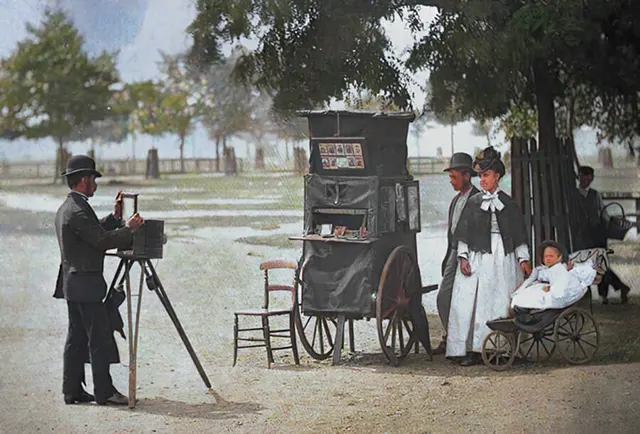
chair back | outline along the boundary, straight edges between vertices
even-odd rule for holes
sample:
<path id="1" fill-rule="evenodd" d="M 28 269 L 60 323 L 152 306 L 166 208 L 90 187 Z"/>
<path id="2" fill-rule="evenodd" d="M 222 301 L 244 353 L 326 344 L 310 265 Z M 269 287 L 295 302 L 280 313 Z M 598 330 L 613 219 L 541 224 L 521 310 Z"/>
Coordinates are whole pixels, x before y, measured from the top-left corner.
<path id="1" fill-rule="evenodd" d="M 295 272 L 297 269 L 297 264 L 294 262 L 283 260 L 269 260 L 261 263 L 259 267 L 260 270 L 264 271 L 264 298 L 263 309 L 269 309 L 270 296 L 271 292 L 286 291 L 291 293 L 291 308 L 295 307 L 294 306 L 296 294 L 294 285 L 270 284 L 269 279 L 269 271 L 277 269 L 290 269 Z"/>

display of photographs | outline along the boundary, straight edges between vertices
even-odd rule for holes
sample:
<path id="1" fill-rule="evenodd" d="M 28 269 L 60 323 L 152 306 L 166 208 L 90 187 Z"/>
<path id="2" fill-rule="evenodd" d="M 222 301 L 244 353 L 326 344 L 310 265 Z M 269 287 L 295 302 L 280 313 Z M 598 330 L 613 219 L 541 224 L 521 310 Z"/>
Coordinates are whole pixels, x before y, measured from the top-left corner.
<path id="1" fill-rule="evenodd" d="M 365 167 L 361 144 L 357 143 L 319 143 L 318 148 L 319 151 L 323 169 L 364 169 Z"/>

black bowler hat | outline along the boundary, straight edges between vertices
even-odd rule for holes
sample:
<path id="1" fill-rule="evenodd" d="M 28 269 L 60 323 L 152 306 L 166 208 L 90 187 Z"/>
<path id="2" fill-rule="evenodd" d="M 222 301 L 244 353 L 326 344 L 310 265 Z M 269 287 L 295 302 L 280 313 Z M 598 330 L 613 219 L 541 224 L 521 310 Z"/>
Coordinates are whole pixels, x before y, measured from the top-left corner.
<path id="1" fill-rule="evenodd" d="M 476 173 L 473 169 L 473 162 L 472 158 L 469 154 L 461 152 L 453 154 L 450 160 L 449 168 L 443 170 L 447 172 L 453 169 L 460 170 L 468 170 L 472 176 L 476 176 Z"/>
<path id="2" fill-rule="evenodd" d="M 96 170 L 96 166 L 95 162 L 91 157 L 84 155 L 74 155 L 68 159 L 67 166 L 66 170 L 60 175 L 67 176 L 81 172 L 88 172 L 96 177 L 100 177 L 103 175 L 98 171 Z"/>

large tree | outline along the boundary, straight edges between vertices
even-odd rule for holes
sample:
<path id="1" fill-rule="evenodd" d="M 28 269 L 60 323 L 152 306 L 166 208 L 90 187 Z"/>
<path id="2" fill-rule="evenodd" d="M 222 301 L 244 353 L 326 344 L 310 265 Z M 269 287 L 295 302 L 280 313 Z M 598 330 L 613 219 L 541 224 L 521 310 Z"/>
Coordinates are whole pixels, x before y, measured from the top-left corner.
<path id="1" fill-rule="evenodd" d="M 192 133 L 196 123 L 204 115 L 206 94 L 206 80 L 197 71 L 193 71 L 183 55 L 176 55 L 172 56 L 161 52 L 162 60 L 160 64 L 160 71 L 163 75 L 163 79 L 158 83 L 161 96 L 159 122 L 161 128 L 166 132 L 175 134 L 179 137 L 180 171 L 185 173 L 184 154 L 184 146 L 186 137 Z"/>
<path id="2" fill-rule="evenodd" d="M 567 90 L 580 89 L 599 108 L 586 122 L 617 136 L 636 133 L 640 124 L 638 112 L 640 29 L 635 23 L 640 13 L 640 2 L 621 0 L 566 1 L 472 0 L 431 1 L 393 0 L 366 2 L 354 0 L 292 0 L 285 3 L 262 0 L 200 0 L 196 3 L 198 14 L 190 28 L 194 43 L 192 58 L 201 63 L 217 59 L 222 44 L 245 37 L 258 40 L 257 48 L 241 59 L 236 70 L 240 77 L 276 92 L 275 105 L 282 109 L 309 107 L 315 103 L 343 97 L 352 86 L 369 89 L 375 94 L 382 93 L 403 108 L 410 107 L 409 76 L 404 63 L 393 55 L 390 42 L 381 25 L 382 20 L 401 19 L 415 32 L 424 28 L 418 13 L 423 6 L 441 6 L 425 35 L 410 51 L 409 71 L 430 69 L 434 88 L 455 88 L 457 104 L 462 115 L 483 119 L 501 117 L 512 111 L 535 110 L 541 146 L 545 147 L 554 142 L 556 131 L 556 106 L 564 103 Z"/>
<path id="3" fill-rule="evenodd" d="M 112 86 L 119 81 L 113 54 L 105 52 L 96 57 L 89 57 L 83 49 L 84 41 L 70 20 L 61 12 L 47 11 L 43 20 L 39 26 L 27 25 L 29 37 L 20 42 L 12 54 L 1 62 L 2 78 L 6 83 L 3 87 L 0 103 L 4 128 L 27 138 L 53 138 L 59 147 L 55 170 L 56 178 L 61 169 L 61 158 L 64 153 L 64 145 L 75 130 L 83 128 L 109 115 L 109 103 L 113 95 Z"/>
<path id="4" fill-rule="evenodd" d="M 203 69 L 203 73 L 206 84 L 203 114 L 201 121 L 207 130 L 210 139 L 215 141 L 216 153 L 216 171 L 220 171 L 220 150 L 225 151 L 227 146 L 227 139 L 248 130 L 252 115 L 254 96 L 250 85 L 237 82 L 232 79 L 232 74 L 239 56 L 245 51 L 241 47 L 232 52 L 230 56 L 207 65 Z"/>

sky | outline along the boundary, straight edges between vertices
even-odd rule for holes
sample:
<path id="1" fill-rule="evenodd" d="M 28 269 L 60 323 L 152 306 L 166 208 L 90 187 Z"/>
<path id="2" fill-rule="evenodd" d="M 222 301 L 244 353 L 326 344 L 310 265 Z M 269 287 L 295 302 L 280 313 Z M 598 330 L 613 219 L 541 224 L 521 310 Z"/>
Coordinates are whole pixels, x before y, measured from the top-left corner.
<path id="1" fill-rule="evenodd" d="M 123 81 L 133 81 L 159 78 L 157 63 L 160 59 L 159 50 L 172 54 L 187 50 L 190 44 L 190 39 L 185 30 L 196 15 L 193 0 L 0 0 L 0 26 L 2 33 L 0 40 L 0 58 L 9 56 L 15 48 L 17 42 L 27 36 L 26 23 L 38 24 L 46 7 L 61 7 L 67 11 L 86 40 L 86 49 L 93 54 L 102 50 L 119 50 L 118 66 Z M 121 144 L 102 147 L 98 150 L 98 158 L 127 158 L 135 147 L 137 159 L 144 155 L 151 146 L 157 146 L 161 158 L 178 158 L 177 138 L 170 136 L 157 139 L 138 137 L 134 145 L 132 138 Z M 410 156 L 435 156 L 439 147 L 445 156 L 451 155 L 451 128 L 436 125 L 426 130 L 418 139 L 410 133 L 407 141 Z M 36 141 L 17 140 L 13 142 L 0 141 L 0 159 L 23 160 L 49 160 L 54 158 L 55 148 L 52 140 L 44 139 Z M 472 153 L 475 147 L 486 147 L 486 138 L 473 136 L 470 122 L 464 122 L 454 128 L 454 150 Z M 202 128 L 198 128 L 185 147 L 185 157 L 211 157 L 215 155 L 215 148 Z M 413 43 L 413 37 L 400 20 L 383 24 L 397 52 L 401 54 Z M 591 131 L 579 132 L 576 141 L 580 152 L 591 153 L 595 152 L 595 138 Z M 243 140 L 233 139 L 230 143 L 236 146 L 236 155 L 243 157 L 251 150 Z M 88 142 L 70 145 L 72 153 L 85 153 L 89 147 Z M 415 86 L 415 106 L 423 105 L 425 95 Z M 435 13 L 435 8 L 424 8 L 422 18 L 429 21 Z M 419 83 L 424 83 L 429 75 L 425 71 L 413 77 Z M 504 137 L 499 133 L 493 140 L 494 145 L 504 144 Z M 332 102 L 331 108 L 342 108 L 341 102 Z"/>

